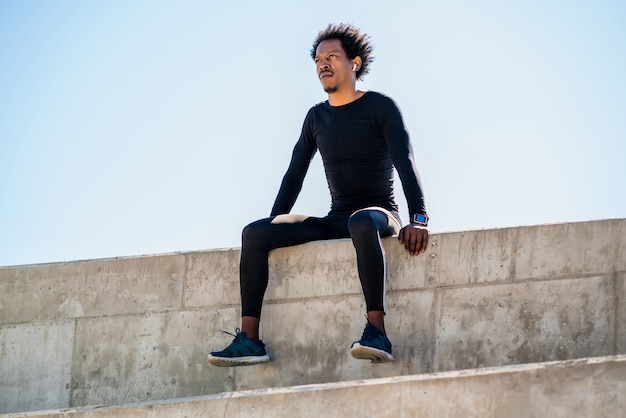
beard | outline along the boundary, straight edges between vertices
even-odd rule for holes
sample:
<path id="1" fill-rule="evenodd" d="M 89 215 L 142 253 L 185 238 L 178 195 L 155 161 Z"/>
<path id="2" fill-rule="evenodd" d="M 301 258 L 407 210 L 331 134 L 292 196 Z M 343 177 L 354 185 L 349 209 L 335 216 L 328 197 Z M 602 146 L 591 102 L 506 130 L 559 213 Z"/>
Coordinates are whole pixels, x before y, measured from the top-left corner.
<path id="1" fill-rule="evenodd" d="M 324 86 L 324 91 L 328 94 L 334 93 L 338 91 L 338 87 L 336 86 L 326 86 L 325 88 Z"/>

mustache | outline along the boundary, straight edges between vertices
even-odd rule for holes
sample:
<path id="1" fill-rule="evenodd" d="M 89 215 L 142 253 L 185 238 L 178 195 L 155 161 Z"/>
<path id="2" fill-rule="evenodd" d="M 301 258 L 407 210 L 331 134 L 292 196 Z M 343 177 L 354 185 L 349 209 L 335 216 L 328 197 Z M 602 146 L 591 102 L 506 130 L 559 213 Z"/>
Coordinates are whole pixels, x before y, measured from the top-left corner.
<path id="1" fill-rule="evenodd" d="M 332 71 L 328 70 L 324 70 L 319 72 L 318 77 L 321 78 L 326 75 L 333 75 L 334 73 Z"/>

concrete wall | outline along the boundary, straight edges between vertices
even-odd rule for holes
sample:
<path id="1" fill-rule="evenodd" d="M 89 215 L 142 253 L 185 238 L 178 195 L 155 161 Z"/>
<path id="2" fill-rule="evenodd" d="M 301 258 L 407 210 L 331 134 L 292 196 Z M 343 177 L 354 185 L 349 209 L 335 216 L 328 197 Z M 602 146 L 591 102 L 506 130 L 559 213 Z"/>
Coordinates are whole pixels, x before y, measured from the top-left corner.
<path id="1" fill-rule="evenodd" d="M 171 402 L 154 402 L 116 407 L 67 409 L 15 415 L 10 418 L 139 418 L 201 417 L 205 418 L 240 417 L 289 417 L 308 418 L 331 417 L 384 417 L 405 418 L 426 417 L 449 418 L 482 418 L 486 417 L 509 418 L 620 418 L 626 416 L 626 356 L 617 356 L 503 367 L 375 379 L 313 385 L 234 392 L 178 400 Z"/>
<path id="2" fill-rule="evenodd" d="M 347 351 L 352 341 L 359 338 L 365 323 L 363 302 L 355 266 L 354 250 L 349 240 L 318 242 L 274 251 L 270 258 L 270 285 L 266 295 L 261 332 L 274 361 L 266 365 L 227 370 L 206 365 L 207 352 L 227 345 L 232 338 L 218 330 L 233 330 L 239 323 L 238 249 L 0 268 L 0 413 L 91 405 L 110 405 L 242 390 L 384 377 L 626 353 L 626 219 L 588 222 L 438 234 L 432 234 L 428 252 L 416 258 L 408 256 L 392 237 L 383 241 L 389 261 L 387 331 L 394 345 L 394 364 L 376 365 L 350 358 Z"/>

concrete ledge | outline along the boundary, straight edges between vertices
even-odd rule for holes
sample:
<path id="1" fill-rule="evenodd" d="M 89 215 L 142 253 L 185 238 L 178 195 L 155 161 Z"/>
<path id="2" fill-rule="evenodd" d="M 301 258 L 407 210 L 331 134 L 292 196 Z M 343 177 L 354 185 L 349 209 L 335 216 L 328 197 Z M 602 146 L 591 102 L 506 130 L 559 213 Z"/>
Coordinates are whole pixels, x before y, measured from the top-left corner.
<path id="1" fill-rule="evenodd" d="M 106 316 L 222 306 L 237 306 L 239 302 L 238 269 L 240 249 L 233 249 L 8 267 L 0 267 L 0 318 L 3 323 L 20 323 L 46 319 Z M 626 219 L 597 221 L 436 234 L 432 234 L 428 252 L 420 257 L 410 257 L 393 238 L 382 240 L 389 259 L 388 290 L 415 290 L 446 286 L 464 286 L 470 284 L 527 281 L 591 276 L 626 271 Z M 314 242 L 273 251 L 270 258 L 270 286 L 266 295 L 267 304 L 277 300 L 360 294 L 353 247 L 349 239 Z"/>
<path id="2" fill-rule="evenodd" d="M 394 345 L 395 363 L 377 366 L 351 359 L 346 351 L 364 327 L 364 304 L 356 271 L 354 250 L 349 240 L 316 242 L 274 251 L 270 257 L 270 281 L 263 313 L 262 334 L 274 361 L 267 365 L 237 369 L 221 369 L 206 365 L 206 352 L 227 345 L 232 338 L 218 330 L 232 330 L 239 324 L 238 249 L 223 250 L 0 268 L 0 413 L 104 404 L 111 405 L 245 390 L 388 377 L 546 361 L 626 354 L 626 219 L 437 234 L 432 235 L 427 254 L 410 258 L 393 237 L 383 241 L 389 262 L 387 330 Z"/>
<path id="3" fill-rule="evenodd" d="M 626 415 L 626 356 L 608 357 L 502 367 L 355 381 L 225 393 L 201 397 L 107 408 L 82 408 L 8 415 L 7 417 L 56 417 L 72 418 L 125 417 L 167 418 L 175 416 L 230 417 L 316 417 L 337 416 L 450 417 L 548 417 L 552 418 L 621 417 Z"/>

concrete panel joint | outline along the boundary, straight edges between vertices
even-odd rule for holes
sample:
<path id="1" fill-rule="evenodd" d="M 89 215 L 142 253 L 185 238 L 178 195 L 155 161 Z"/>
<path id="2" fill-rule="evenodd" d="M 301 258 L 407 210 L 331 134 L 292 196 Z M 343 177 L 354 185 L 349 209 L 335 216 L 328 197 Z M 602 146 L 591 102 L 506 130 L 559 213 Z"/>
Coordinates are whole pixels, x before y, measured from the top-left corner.
<path id="1" fill-rule="evenodd" d="M 431 394 L 431 388 L 418 376 L 451 372 L 447 388 L 456 387 L 467 399 L 456 400 L 489 416 L 504 416 L 495 400 L 490 411 L 475 403 L 461 382 L 465 371 L 491 367 L 497 373 L 527 364 L 626 355 L 626 219 L 613 219 L 585 222 L 432 234 L 426 254 L 411 258 L 393 237 L 382 241 L 388 258 L 387 330 L 394 347 L 395 362 L 377 366 L 350 358 L 347 349 L 363 330 L 365 309 L 356 267 L 354 249 L 349 239 L 315 242 L 274 251 L 269 258 L 270 276 L 263 313 L 262 336 L 274 361 L 269 364 L 234 370 L 207 366 L 206 352 L 226 345 L 233 338 L 218 331 L 234 329 L 239 323 L 238 248 L 231 249 L 27 266 L 0 267 L 0 413 L 25 413 L 29 411 L 133 403 L 151 403 L 150 411 L 157 411 L 163 400 L 206 396 L 252 390 L 263 391 L 264 402 L 291 400 L 295 417 L 310 401 L 281 388 L 319 384 L 317 395 L 336 393 L 372 397 L 373 379 L 388 379 L 389 388 L 406 387 L 405 398 L 392 400 L 392 394 L 385 402 L 408 402 L 417 387 Z M 509 400 L 520 405 L 543 396 L 534 390 L 533 374 L 544 376 L 543 389 L 565 394 L 567 388 L 578 391 L 584 383 L 625 389 L 624 360 L 620 358 L 613 371 L 607 366 L 579 367 L 577 373 L 553 372 L 546 365 L 514 383 L 526 387 L 526 396 Z M 598 407 L 599 393 L 593 392 L 586 405 L 608 413 L 624 411 L 624 395 L 611 397 L 612 410 Z M 487 392 L 496 390 L 482 385 L 490 377 L 474 374 L 472 380 Z M 204 400 L 197 405 L 216 405 L 220 402 Z M 97 416 L 99 409 L 92 409 L 86 416 Z M 437 396 L 444 396 L 446 388 L 439 387 Z M 514 382 L 490 381 L 497 386 Z M 77 408 L 63 416 L 78 414 Z"/>

